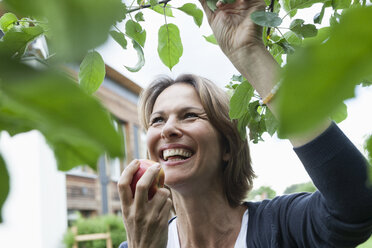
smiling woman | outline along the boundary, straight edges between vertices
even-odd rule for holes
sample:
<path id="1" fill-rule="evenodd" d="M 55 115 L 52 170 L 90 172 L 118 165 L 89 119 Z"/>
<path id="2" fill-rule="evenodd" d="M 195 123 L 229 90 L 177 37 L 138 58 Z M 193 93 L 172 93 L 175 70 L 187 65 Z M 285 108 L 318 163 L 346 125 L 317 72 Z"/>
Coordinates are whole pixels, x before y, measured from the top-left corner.
<path id="1" fill-rule="evenodd" d="M 372 199 L 372 193 L 364 183 L 366 179 L 366 161 L 353 145 L 342 133 L 335 124 L 326 124 L 326 130 L 309 141 L 304 142 L 304 138 L 291 140 L 294 144 L 306 143 L 294 149 L 319 190 L 314 193 L 300 193 L 278 197 L 272 200 L 254 203 L 244 202 L 244 198 L 251 188 L 254 175 L 251 165 L 247 140 L 242 140 L 237 129 L 237 123 L 228 119 L 228 98 L 224 92 L 208 80 L 188 73 L 173 80 L 167 77 L 160 78 L 152 83 L 141 95 L 140 115 L 143 123 L 147 130 L 147 145 L 150 158 L 160 164 L 165 174 L 165 184 L 171 189 L 172 201 L 168 189 L 159 189 L 152 200 L 140 196 L 146 195 L 150 184 L 159 171 L 159 167 L 153 166 L 138 183 L 135 199 L 127 188 L 138 167 L 138 162 L 134 161 L 126 168 L 118 185 L 122 201 L 123 215 L 130 247 L 151 247 L 154 243 L 166 248 L 180 247 L 318 247 L 322 245 L 334 245 L 338 247 L 353 247 L 370 236 L 372 223 L 370 210 Z M 172 203 L 177 216 L 168 223 Z M 356 192 L 361 192 L 362 200 L 353 201 Z M 336 235 L 344 232 L 346 239 Z M 358 207 L 357 213 L 350 210 Z M 352 229 L 355 234 L 347 235 Z M 143 230 L 152 234 L 146 236 Z M 325 231 L 321 228 L 328 226 Z"/>
<path id="2" fill-rule="evenodd" d="M 143 126 L 148 130 L 148 147 L 155 147 L 156 138 L 162 135 L 171 140 L 177 140 L 177 136 L 181 135 L 183 140 L 189 136 L 182 134 L 186 132 L 190 136 L 203 137 L 205 130 L 211 130 L 218 133 L 214 134 L 216 140 L 206 140 L 201 149 L 212 148 L 212 144 L 219 145 L 219 152 L 206 151 L 202 150 L 196 151 L 191 147 L 184 144 L 172 144 L 173 148 L 183 148 L 187 150 L 195 157 L 208 154 L 208 158 L 202 158 L 209 161 L 221 159 L 217 163 L 223 162 L 221 166 L 224 171 L 220 183 L 223 187 L 223 191 L 232 207 L 240 205 L 247 193 L 252 187 L 252 182 L 254 177 L 254 173 L 251 166 L 251 161 L 247 142 L 241 139 L 236 125 L 236 121 L 230 121 L 228 114 L 228 97 L 226 93 L 208 80 L 197 76 L 188 74 L 180 76 L 175 80 L 166 77 L 160 78 L 152 83 L 142 94 L 140 108 L 140 115 Z M 151 158 L 157 161 L 159 156 L 159 152 L 149 150 Z M 165 124 L 169 118 L 175 118 L 175 122 Z M 159 148 L 168 152 L 167 146 Z M 207 172 L 204 177 L 210 176 L 211 172 Z M 168 177 L 166 172 L 166 183 Z"/>

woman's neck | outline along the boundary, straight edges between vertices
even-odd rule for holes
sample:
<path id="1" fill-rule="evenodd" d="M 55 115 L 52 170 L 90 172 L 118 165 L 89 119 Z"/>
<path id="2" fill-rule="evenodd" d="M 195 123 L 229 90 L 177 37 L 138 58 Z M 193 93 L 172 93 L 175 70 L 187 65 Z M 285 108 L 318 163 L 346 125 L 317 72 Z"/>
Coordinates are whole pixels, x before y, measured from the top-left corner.
<path id="1" fill-rule="evenodd" d="M 177 216 L 177 226 L 181 247 L 233 247 L 240 231 L 242 217 L 246 209 L 246 206 L 231 207 L 223 193 L 214 191 L 208 191 L 204 194 L 201 193 L 191 196 L 182 195 L 172 190 L 173 199 Z"/>

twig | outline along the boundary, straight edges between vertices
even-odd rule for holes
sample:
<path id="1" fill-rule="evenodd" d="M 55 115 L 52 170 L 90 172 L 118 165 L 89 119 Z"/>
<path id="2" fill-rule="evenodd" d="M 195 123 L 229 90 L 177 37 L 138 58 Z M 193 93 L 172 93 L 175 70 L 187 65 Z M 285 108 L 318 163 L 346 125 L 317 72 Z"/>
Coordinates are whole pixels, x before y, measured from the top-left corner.
<path id="1" fill-rule="evenodd" d="M 274 11 L 274 8 L 275 0 L 271 0 L 271 2 L 269 6 L 269 11 L 272 12 Z M 272 28 L 268 27 L 266 37 L 270 35 L 271 29 Z"/>
<path id="2" fill-rule="evenodd" d="M 131 9 L 127 11 L 127 13 L 131 13 L 135 11 L 142 10 L 140 9 L 149 8 L 153 6 L 150 4 L 146 4 L 148 5 L 142 5 L 136 8 Z M 157 3 L 160 4 L 164 4 L 165 7 L 167 3 L 171 1 L 172 0 L 164 0 Z"/>

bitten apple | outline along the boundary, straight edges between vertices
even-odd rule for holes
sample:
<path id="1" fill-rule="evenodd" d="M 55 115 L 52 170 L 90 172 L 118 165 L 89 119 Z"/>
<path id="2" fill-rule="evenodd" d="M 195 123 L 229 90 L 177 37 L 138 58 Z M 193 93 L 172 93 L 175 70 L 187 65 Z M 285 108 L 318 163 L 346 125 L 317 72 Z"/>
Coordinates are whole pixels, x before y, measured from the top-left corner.
<path id="1" fill-rule="evenodd" d="M 134 198 L 136 187 L 136 185 L 138 181 L 143 175 L 147 169 L 157 162 L 155 162 L 147 159 L 140 159 L 140 165 L 137 171 L 134 175 L 130 186 L 132 191 L 133 196 Z M 155 194 L 158 188 L 164 187 L 164 177 L 165 177 L 163 169 L 161 168 L 158 174 L 153 181 L 149 189 L 148 196 L 148 198 L 150 201 Z"/>

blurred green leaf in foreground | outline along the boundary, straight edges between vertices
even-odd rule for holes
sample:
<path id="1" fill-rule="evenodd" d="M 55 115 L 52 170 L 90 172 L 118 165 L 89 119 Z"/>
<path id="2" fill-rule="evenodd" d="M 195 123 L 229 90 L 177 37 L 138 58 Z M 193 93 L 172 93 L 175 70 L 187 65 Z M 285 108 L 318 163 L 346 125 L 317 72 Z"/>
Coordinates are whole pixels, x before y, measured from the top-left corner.
<path id="1" fill-rule="evenodd" d="M 330 28 L 330 38 L 322 42 L 309 42 L 303 49 L 299 49 L 294 55 L 288 58 L 288 64 L 284 69 L 282 86 L 278 93 L 279 98 L 280 135 L 285 137 L 308 130 L 320 124 L 325 119 L 331 115 L 339 107 L 343 100 L 353 97 L 355 86 L 371 74 L 372 62 L 372 32 L 368 32 L 368 27 L 372 27 L 372 6 L 349 9 L 341 16 L 340 23 Z"/>
<path id="2" fill-rule="evenodd" d="M 115 129 L 112 118 L 98 100 L 85 92 L 73 81 L 60 72 L 48 71 L 38 71 L 32 68 L 12 60 L 0 59 L 0 131 L 4 130 L 13 135 L 34 129 L 40 130 L 55 153 L 59 169 L 65 171 L 77 166 L 86 164 L 95 169 L 98 157 L 106 152 L 112 157 L 123 157 L 124 152 L 123 139 Z"/>

